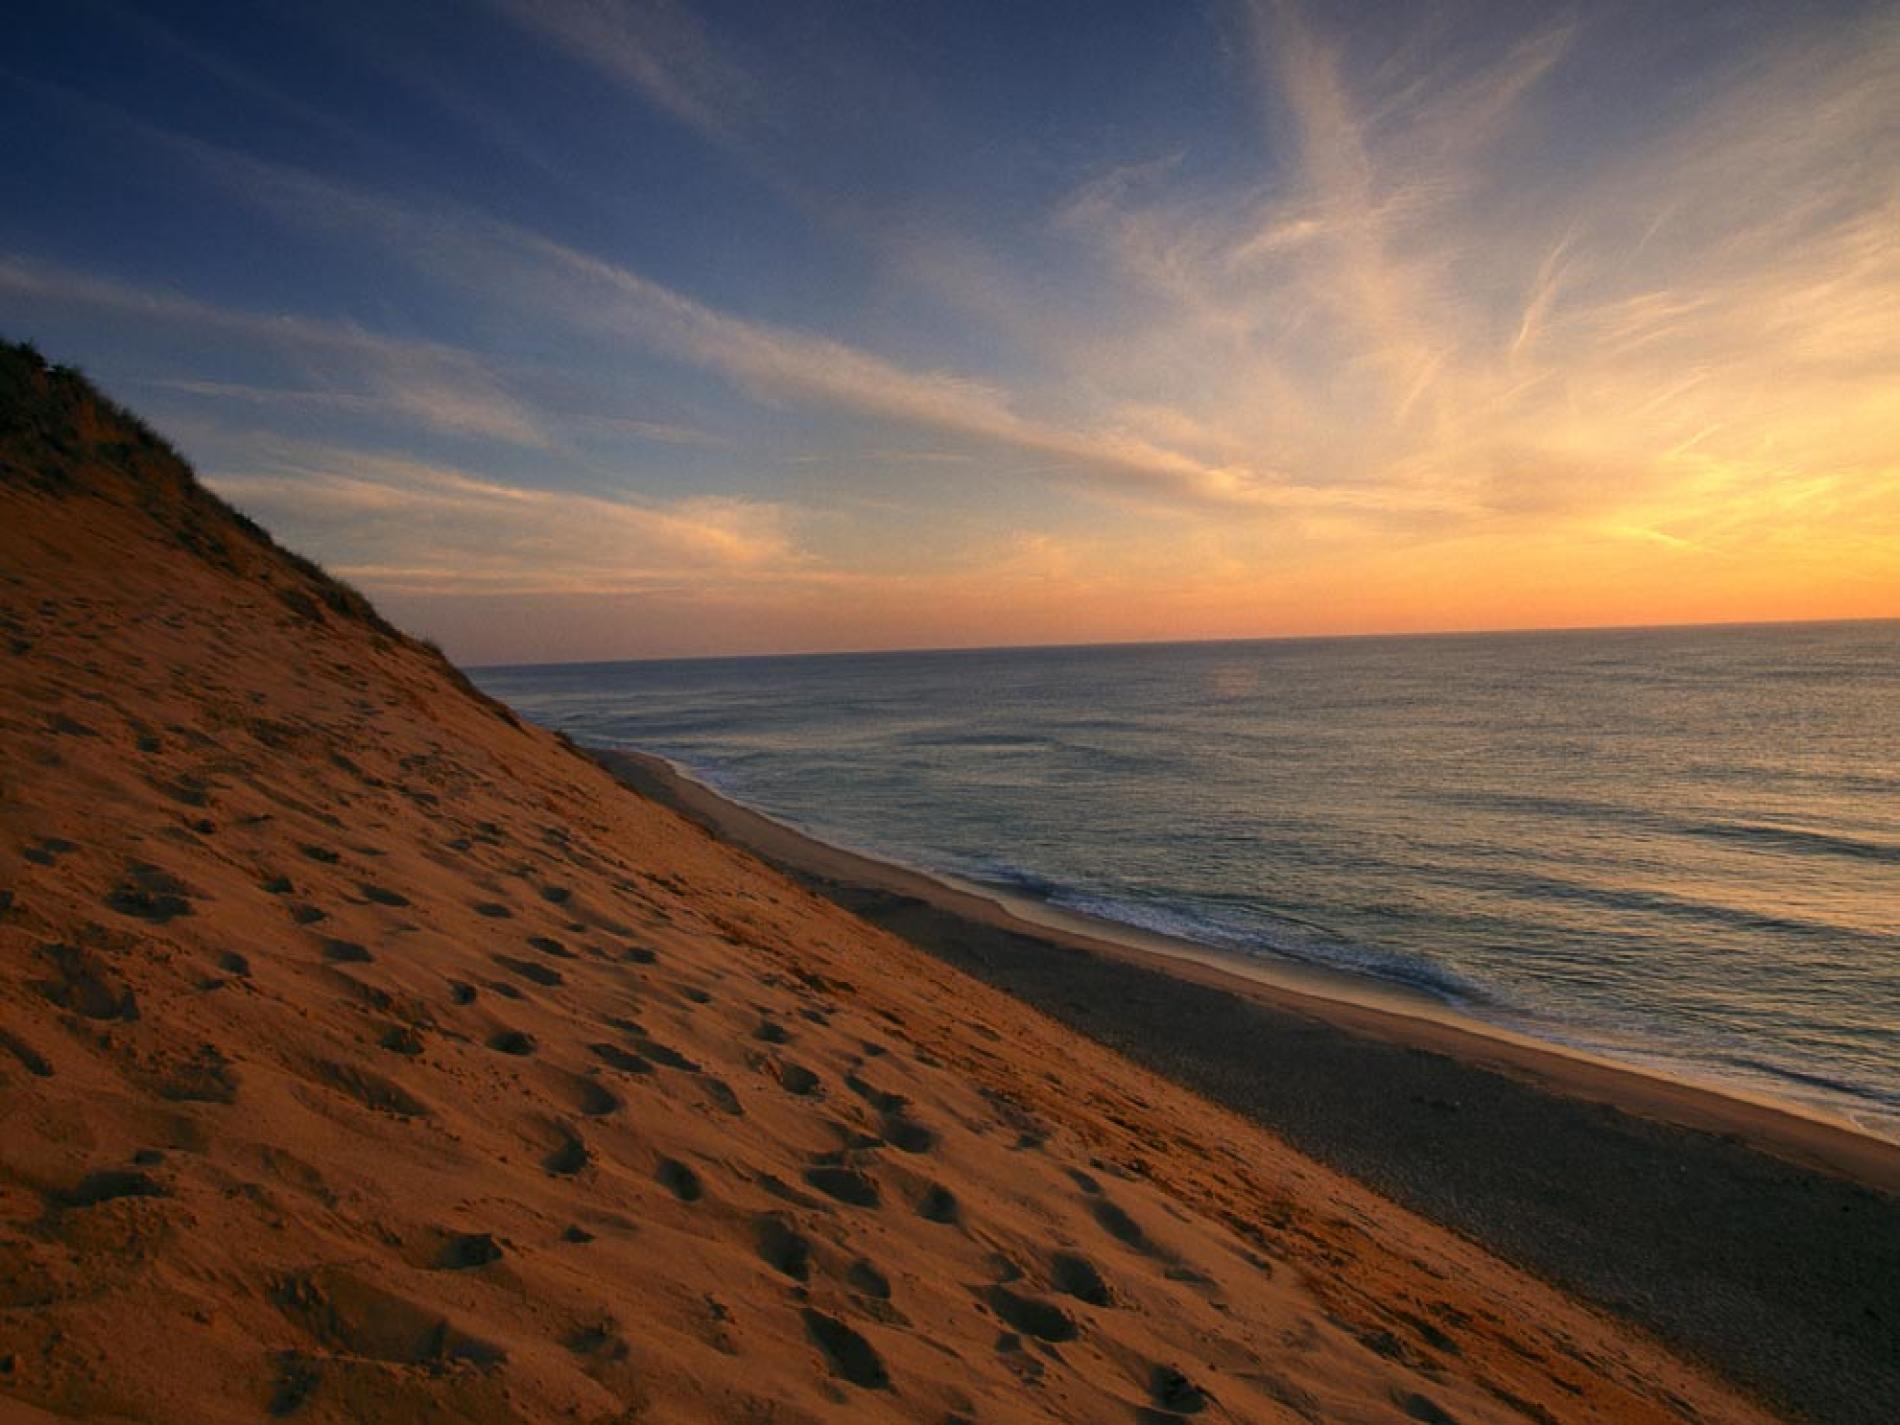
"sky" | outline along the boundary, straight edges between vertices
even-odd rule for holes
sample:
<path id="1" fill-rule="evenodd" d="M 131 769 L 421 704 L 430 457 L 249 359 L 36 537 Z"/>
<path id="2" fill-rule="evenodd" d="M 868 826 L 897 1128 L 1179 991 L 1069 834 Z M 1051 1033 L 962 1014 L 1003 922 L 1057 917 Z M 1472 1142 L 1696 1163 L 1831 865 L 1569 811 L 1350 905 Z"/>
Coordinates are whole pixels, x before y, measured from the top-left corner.
<path id="1" fill-rule="evenodd" d="M 468 664 L 801 651 L 1900 615 L 1900 9 L 1889 3 L 1298 3 L 1294 0 L 441 0 L 136 4 L 126 0 L 29 0 L 11 7 L 0 74 L 0 333 L 81 367 L 174 440 L 213 488 Z"/>

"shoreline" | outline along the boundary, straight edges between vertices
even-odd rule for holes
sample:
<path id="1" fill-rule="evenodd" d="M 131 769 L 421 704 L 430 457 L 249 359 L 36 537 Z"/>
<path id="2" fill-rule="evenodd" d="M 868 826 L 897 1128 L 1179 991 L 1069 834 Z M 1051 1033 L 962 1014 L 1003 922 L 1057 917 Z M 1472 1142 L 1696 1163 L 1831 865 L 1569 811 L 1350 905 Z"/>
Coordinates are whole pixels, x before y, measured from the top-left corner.
<path id="1" fill-rule="evenodd" d="M 1320 1020 L 1349 1033 L 1512 1076 L 1542 1091 L 1741 1142 L 1747 1146 L 1885 1193 L 1900 1193 L 1900 1144 L 1822 1112 L 1696 1081 L 1512 1030 L 1469 1015 L 1425 992 L 1322 966 L 1248 961 L 1214 948 L 1136 927 L 1118 925 L 831 844 L 730 798 L 664 757 L 645 752 L 590 747 L 586 750 L 622 780 L 796 876 L 842 889 L 904 897 L 989 929 L 1035 938 L 1090 955 L 1116 957 L 1148 969 Z"/>
<path id="2" fill-rule="evenodd" d="M 995 899 L 814 839 L 732 802 L 649 754 L 595 752 L 612 776 L 774 866 L 813 892 L 1214 1104 L 1239 1114 L 1300 1152 L 1755 1393 L 1790 1419 L 1863 1420 L 1870 1400 L 1900 1393 L 1900 1146 L 1770 1106 L 1411 1012 L 1391 1002 L 1363 1003 L 1235 975 L 1221 967 L 1017 916 Z"/>

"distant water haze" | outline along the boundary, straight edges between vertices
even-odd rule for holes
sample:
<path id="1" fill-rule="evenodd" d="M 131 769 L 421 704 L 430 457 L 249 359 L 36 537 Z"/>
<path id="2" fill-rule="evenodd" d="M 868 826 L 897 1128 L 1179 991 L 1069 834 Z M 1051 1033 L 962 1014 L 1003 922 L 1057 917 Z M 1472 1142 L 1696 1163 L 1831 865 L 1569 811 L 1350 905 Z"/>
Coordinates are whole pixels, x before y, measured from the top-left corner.
<path id="1" fill-rule="evenodd" d="M 1317 963 L 1428 993 L 1491 1023 L 1849 1118 L 1886 1137 L 1900 1131 L 1900 623 L 1887 622 L 673 661 L 485 669 L 476 681 L 532 718 L 589 743 L 659 752 L 736 798 L 837 844 L 1243 956 Z"/>

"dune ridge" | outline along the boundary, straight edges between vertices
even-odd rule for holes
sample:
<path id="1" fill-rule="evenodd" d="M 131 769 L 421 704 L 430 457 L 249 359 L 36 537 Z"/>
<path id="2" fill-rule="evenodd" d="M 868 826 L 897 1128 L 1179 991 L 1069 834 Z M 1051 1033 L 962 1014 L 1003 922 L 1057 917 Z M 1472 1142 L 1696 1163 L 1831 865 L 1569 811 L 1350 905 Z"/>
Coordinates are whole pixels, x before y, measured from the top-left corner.
<path id="1" fill-rule="evenodd" d="M 445 661 L 214 499 L 166 446 L 78 378 L 13 347 L 0 354 L 0 855 L 0 1418 L 123 1420 L 765 1421 L 1760 1420 L 1767 1413 L 1706 1371 L 1297 1153 L 1273 1137 L 870 925 L 614 780 L 592 761 L 474 692 Z"/>

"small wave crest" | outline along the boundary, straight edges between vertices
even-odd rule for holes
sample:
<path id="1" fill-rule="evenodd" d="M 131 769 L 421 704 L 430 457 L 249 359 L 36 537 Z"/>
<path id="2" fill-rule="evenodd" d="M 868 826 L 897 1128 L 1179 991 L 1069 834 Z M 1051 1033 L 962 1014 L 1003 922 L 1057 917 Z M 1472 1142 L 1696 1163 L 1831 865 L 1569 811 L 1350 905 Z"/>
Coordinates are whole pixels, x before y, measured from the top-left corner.
<path id="1" fill-rule="evenodd" d="M 1286 917 L 1276 930 L 1242 927 L 1185 909 L 1072 890 L 1058 889 L 1039 897 L 1053 906 L 1095 919 L 1257 958 L 1276 958 L 1378 980 L 1431 995 L 1455 1006 L 1488 1003 L 1493 999 L 1482 988 L 1440 965 L 1354 943 L 1312 922 Z"/>
<path id="2" fill-rule="evenodd" d="M 929 731 L 910 734 L 896 740 L 902 745 L 914 747 L 962 748 L 1012 751 L 1016 750 L 1033 751 L 1045 750 L 1051 746 L 1049 739 L 1039 736 L 1009 733 Z"/>
<path id="3" fill-rule="evenodd" d="M 1686 819 L 1652 807 L 1621 806 L 1600 801 L 1491 790 L 1443 789 L 1424 794 L 1422 799 L 1438 804 L 1514 815 L 1605 822 L 1647 830 L 1805 854 L 1840 856 L 1900 865 L 1900 843 L 1764 822 Z"/>
<path id="4" fill-rule="evenodd" d="M 1804 854 L 1842 856 L 1888 864 L 1900 864 L 1900 845 L 1797 828 L 1767 824 L 1735 822 L 1697 824 L 1689 828 L 1691 833 L 1705 838 L 1768 846 Z"/>
<path id="5" fill-rule="evenodd" d="M 1005 891 L 1026 894 L 1038 900 L 1052 903 L 1062 888 L 1055 883 L 1022 867 L 993 858 L 972 858 L 949 868 L 952 873 Z"/>
<path id="6" fill-rule="evenodd" d="M 1795 1083 L 1891 1109 L 1900 1107 L 1900 1096 L 1885 1093 L 1838 1077 L 1794 1069 L 1752 1056 L 1723 1055 L 1721 1061 L 1733 1067 L 1772 1078 Z"/>

